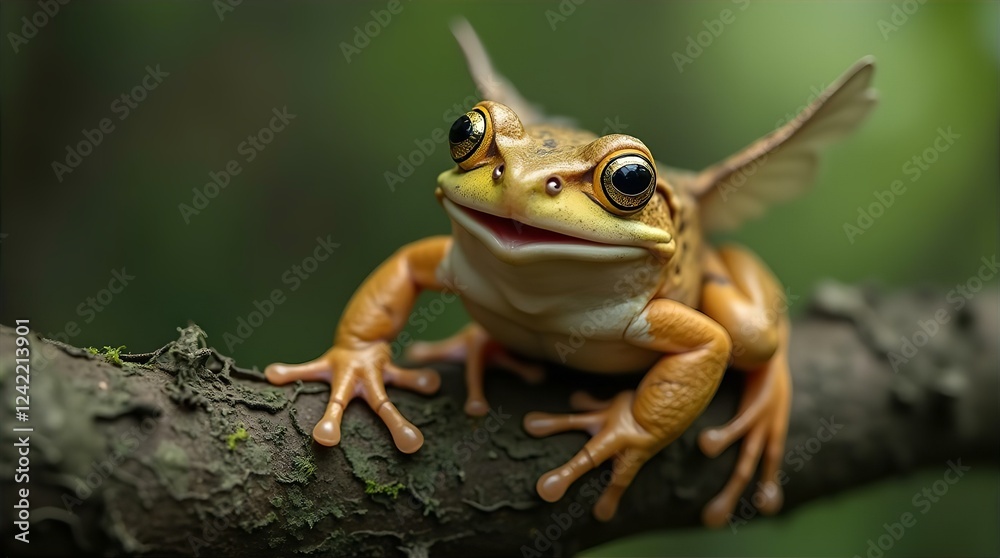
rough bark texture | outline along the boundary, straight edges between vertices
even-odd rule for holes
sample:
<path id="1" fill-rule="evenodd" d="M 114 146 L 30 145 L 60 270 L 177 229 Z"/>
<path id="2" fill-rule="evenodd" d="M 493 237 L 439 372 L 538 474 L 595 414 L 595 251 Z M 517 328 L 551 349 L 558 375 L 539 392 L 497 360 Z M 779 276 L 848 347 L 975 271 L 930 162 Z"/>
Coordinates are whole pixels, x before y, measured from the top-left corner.
<path id="1" fill-rule="evenodd" d="M 426 434 L 425 447 L 410 457 L 397 452 L 383 426 L 362 402 L 354 402 L 345 413 L 342 445 L 331 449 L 313 444 L 308 433 L 328 400 L 324 384 L 270 387 L 257 371 L 243 369 L 206 346 L 202 330 L 189 325 L 174 342 L 151 354 L 121 356 L 122 365 L 83 350 L 32 339 L 31 401 L 30 432 L 30 546 L 4 536 L 6 554 L 60 555 L 119 554 L 238 556 L 309 554 L 313 555 L 424 556 L 521 555 L 525 549 L 545 548 L 541 555 L 569 556 L 581 549 L 641 531 L 698 525 L 700 510 L 729 477 L 738 449 L 731 448 L 716 460 L 703 457 L 694 442 L 699 428 L 723 423 L 733 415 L 740 391 L 741 375 L 730 373 L 708 410 L 689 432 L 644 466 L 613 522 L 600 524 L 589 514 L 605 466 L 573 486 L 562 501 L 547 505 L 533 490 L 538 476 L 573 455 L 586 440 L 585 434 L 566 434 L 543 440 L 528 438 L 519 419 L 530 410 L 566 411 L 569 393 L 582 387 L 601 397 L 635 384 L 637 377 L 610 379 L 554 369 L 542 386 L 527 386 L 508 374 L 491 374 L 486 388 L 495 420 L 472 419 L 462 413 L 464 389 L 459 368 L 444 364 L 442 392 L 430 398 L 389 390 L 396 406 Z M 791 355 L 795 391 L 786 457 L 786 511 L 815 498 L 925 466 L 944 468 L 949 459 L 965 463 L 998 463 L 998 292 L 981 292 L 961 311 L 945 300 L 943 291 L 911 290 L 894 293 L 830 284 L 819 287 L 808 310 L 794 322 Z M 14 331 L 0 327 L 2 410 L 5 424 L 14 422 Z M 903 356 L 901 336 L 909 339 L 942 308 L 949 321 L 893 373 L 889 352 Z M 14 494 L 15 433 L 5 427 L 0 448 L 4 501 Z M 761 520 L 745 505 L 732 522 Z M 12 525 L 11 506 L 3 506 L 3 529 Z M 588 513 L 573 518 L 581 505 Z"/>

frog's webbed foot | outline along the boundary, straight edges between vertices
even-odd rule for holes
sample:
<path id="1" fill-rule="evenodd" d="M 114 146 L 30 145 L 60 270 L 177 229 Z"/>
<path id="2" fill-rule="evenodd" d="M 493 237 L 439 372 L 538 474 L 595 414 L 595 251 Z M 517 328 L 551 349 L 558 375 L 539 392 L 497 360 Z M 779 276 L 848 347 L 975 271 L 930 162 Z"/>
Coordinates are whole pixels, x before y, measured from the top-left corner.
<path id="1" fill-rule="evenodd" d="M 493 341 L 482 327 L 473 322 L 450 338 L 436 342 L 417 342 L 410 346 L 405 353 L 405 360 L 419 364 L 424 364 L 436 361 L 465 362 L 465 373 L 467 388 L 467 398 L 465 404 L 466 413 L 473 416 L 485 416 L 490 407 L 484 395 L 484 378 L 486 364 L 494 365 L 516 374 L 529 383 L 536 384 L 544 379 L 544 370 L 541 366 L 519 360 Z"/>
<path id="2" fill-rule="evenodd" d="M 778 327 L 782 343 L 771 359 L 760 369 L 749 373 L 737 415 L 724 426 L 703 429 L 697 443 L 708 457 L 716 457 L 736 441 L 743 438 L 737 463 L 733 473 L 722 491 L 710 501 L 703 511 L 703 520 L 706 525 L 718 527 L 724 525 L 737 506 L 742 495 L 760 463 L 760 481 L 752 501 L 763 514 L 771 515 L 779 511 L 783 502 L 779 471 L 783 456 L 789 418 L 791 378 L 787 360 L 788 327 L 786 323 Z"/>
<path id="3" fill-rule="evenodd" d="M 584 474 L 613 457 L 611 480 L 592 510 L 596 518 L 605 522 L 613 517 L 623 494 L 645 462 L 670 441 L 638 424 L 633 414 L 634 392 L 630 390 L 621 393 L 607 402 L 600 402 L 583 393 L 574 394 L 570 402 L 574 408 L 585 412 L 570 414 L 528 413 L 524 419 L 524 428 L 529 434 L 538 437 L 576 430 L 586 431 L 592 435 L 591 440 L 567 463 L 542 475 L 536 485 L 537 492 L 545 501 L 554 502 L 562 498 L 569 486 Z"/>
<path id="4" fill-rule="evenodd" d="M 410 370 L 397 367 L 391 362 L 389 348 L 385 343 L 374 343 L 367 346 L 352 349 L 335 347 L 318 359 L 299 365 L 276 363 L 270 365 L 264 370 L 268 381 L 278 386 L 300 380 L 329 382 L 331 389 L 331 396 L 324 416 L 315 426 L 313 436 L 316 441 L 327 446 L 337 445 L 341 438 L 341 421 L 344 409 L 352 398 L 362 397 L 386 424 L 398 449 L 405 453 L 413 453 L 422 446 L 423 436 L 417 427 L 405 419 L 388 397 L 384 385 L 391 385 L 425 394 L 435 393 L 440 386 L 440 377 L 436 371 L 428 369 Z"/>

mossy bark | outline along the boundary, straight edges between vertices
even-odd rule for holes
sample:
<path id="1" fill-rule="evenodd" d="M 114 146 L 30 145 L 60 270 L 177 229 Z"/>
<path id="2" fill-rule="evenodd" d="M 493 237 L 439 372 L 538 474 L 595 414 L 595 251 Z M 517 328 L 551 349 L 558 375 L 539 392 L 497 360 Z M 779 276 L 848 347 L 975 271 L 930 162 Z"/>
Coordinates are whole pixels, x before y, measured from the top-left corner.
<path id="1" fill-rule="evenodd" d="M 346 409 L 341 446 L 329 449 L 313 443 L 308 433 L 325 408 L 328 391 L 323 384 L 271 387 L 257 370 L 243 369 L 205 344 L 204 334 L 194 325 L 179 330 L 179 339 L 152 353 L 111 358 L 32 337 L 31 406 L 30 435 L 30 546 L 5 538 L 7 555 L 111 555 L 120 554 L 234 556 L 279 555 L 451 556 L 539 554 L 569 556 L 581 549 L 640 531 L 698 525 L 702 506 L 721 489 L 733 468 L 738 446 L 715 459 L 704 458 L 694 442 L 699 428 L 723 423 L 734 414 L 743 378 L 730 373 L 712 403 L 692 429 L 643 467 L 612 523 L 600 524 L 589 513 L 608 467 L 591 472 L 554 505 L 543 502 L 533 491 L 538 476 L 572 456 L 586 440 L 585 434 L 566 434 L 539 441 L 526 436 L 519 423 L 528 410 L 566 411 L 569 393 L 581 388 L 603 397 L 636 383 L 637 377 L 606 378 L 553 369 L 544 385 L 530 387 L 504 373 L 489 376 L 487 390 L 492 415 L 480 420 L 463 414 L 464 389 L 459 368 L 443 364 L 441 393 L 430 397 L 389 390 L 397 406 L 426 436 L 425 446 L 413 455 L 399 454 L 379 419 L 360 401 Z M 998 293 L 984 291 L 959 311 L 946 302 L 940 291 L 912 290 L 893 293 L 829 284 L 818 288 L 810 307 L 793 325 L 791 358 L 795 389 L 787 448 L 785 512 L 814 498 L 925 466 L 943 467 L 947 461 L 998 463 Z M 14 415 L 14 331 L 4 326 L 0 330 L 0 381 L 4 422 Z M 13 495 L 17 435 L 6 427 L 0 447 L 1 491 Z M 901 337 L 910 338 L 942 308 L 949 319 L 911 358 L 901 352 Z M 759 520 L 749 505 L 738 510 L 732 525 Z M 3 525 L 12 526 L 11 506 L 3 507 Z"/>

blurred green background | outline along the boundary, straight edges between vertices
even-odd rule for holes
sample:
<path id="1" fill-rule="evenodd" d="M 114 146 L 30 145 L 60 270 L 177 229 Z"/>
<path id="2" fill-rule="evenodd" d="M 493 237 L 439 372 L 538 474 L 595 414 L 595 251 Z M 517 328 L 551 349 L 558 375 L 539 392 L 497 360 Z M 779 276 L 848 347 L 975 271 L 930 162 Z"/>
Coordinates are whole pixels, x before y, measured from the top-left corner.
<path id="1" fill-rule="evenodd" d="M 900 285 L 958 283 L 977 271 L 980 258 L 998 252 L 998 3 L 948 2 L 582 2 L 401 2 L 402 9 L 348 60 L 344 48 L 387 2 L 242 3 L 219 14 L 219 2 L 70 2 L 32 34 L 21 19 L 42 10 L 36 2 L 4 2 L 2 64 L 0 323 L 28 317 L 36 330 L 79 346 L 124 345 L 137 352 L 155 349 L 191 319 L 204 327 L 213 343 L 246 365 L 311 359 L 326 349 L 346 301 L 368 272 L 403 243 L 449 229 L 432 193 L 436 174 L 453 164 L 441 144 L 401 183 L 389 188 L 385 176 L 434 132 L 478 99 L 447 23 L 462 14 L 476 27 L 498 67 L 535 103 L 597 132 L 612 124 L 644 141 L 660 161 L 676 167 L 703 168 L 767 132 L 863 55 L 876 55 L 881 105 L 859 133 L 828 152 L 815 190 L 731 235 L 760 253 L 795 294 L 805 294 L 822 278 Z M 737 533 L 692 531 L 648 535 L 587 552 L 596 555 L 863 555 L 886 523 L 911 509 L 910 497 L 942 475 L 931 471 L 816 503 L 784 518 L 755 521 Z M 997 474 L 976 470 L 950 491 L 886 556 L 998 555 Z M 908 187 L 861 236 L 849 240 L 844 227 L 898 178 Z M 223 337 L 277 288 L 286 298 L 245 341 L 227 350 Z M 242 170 L 200 211 L 185 218 L 180 209 L 234 158 Z M 295 117 L 248 163 L 239 146 L 285 106 Z M 73 170 L 58 177 L 52 167 L 107 117 L 114 127 Z M 282 276 L 312 253 L 320 236 L 340 245 L 294 289 Z M 915 179 L 906 163 L 933 145 L 939 127 L 961 136 Z M 121 95 L 142 84 L 148 65 L 169 74 L 125 115 Z M 454 304 L 419 336 L 431 339 L 449 334 L 467 319 Z M 120 294 L 99 300 L 115 269 L 134 276 Z M 676 60 L 700 35 L 705 47 L 679 70 Z M 734 15 L 710 41 L 705 33 L 727 8 Z"/>

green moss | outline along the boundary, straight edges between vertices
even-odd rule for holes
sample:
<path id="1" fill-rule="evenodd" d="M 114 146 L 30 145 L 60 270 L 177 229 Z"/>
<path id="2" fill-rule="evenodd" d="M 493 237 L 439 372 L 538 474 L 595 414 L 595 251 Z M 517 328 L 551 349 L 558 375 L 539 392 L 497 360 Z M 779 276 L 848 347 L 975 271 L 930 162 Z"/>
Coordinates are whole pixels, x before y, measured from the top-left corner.
<path id="1" fill-rule="evenodd" d="M 315 474 L 318 469 L 310 453 L 305 456 L 297 456 L 292 459 L 293 469 L 287 473 L 279 472 L 276 476 L 276 481 L 284 483 L 299 483 L 306 484 Z"/>
<path id="2" fill-rule="evenodd" d="M 86 347 L 85 349 L 89 354 L 97 356 L 103 356 L 107 362 L 121 366 L 124 364 L 120 357 L 122 349 L 127 347 L 123 345 L 116 347 L 104 346 L 102 351 L 94 347 Z"/>
<path id="3" fill-rule="evenodd" d="M 271 510 L 264 518 L 261 523 L 261 526 L 265 526 L 277 520 L 278 518 L 277 514 Z"/>
<path id="4" fill-rule="evenodd" d="M 228 447 L 230 451 L 234 451 L 239 441 L 245 441 L 249 438 L 249 434 L 241 422 L 234 433 L 229 434 L 226 438 L 227 447 Z"/>
<path id="5" fill-rule="evenodd" d="M 346 513 L 337 502 L 330 499 L 318 502 L 308 497 L 306 492 L 300 486 L 292 485 L 286 493 L 286 501 L 287 505 L 282 508 L 283 516 L 286 523 L 286 531 L 290 531 L 293 536 L 301 539 L 301 530 L 307 529 L 311 530 L 314 526 L 326 518 L 331 516 L 336 519 L 343 518 Z"/>
<path id="6" fill-rule="evenodd" d="M 293 461 L 296 471 L 302 478 L 307 479 L 315 474 L 317 467 L 313 460 L 308 457 L 296 456 Z"/>
<path id="7" fill-rule="evenodd" d="M 390 496 L 394 499 L 398 498 L 399 491 L 406 487 L 402 484 L 397 482 L 390 484 L 382 484 L 370 479 L 365 480 L 366 485 L 365 490 L 366 494 L 386 494 Z"/>

